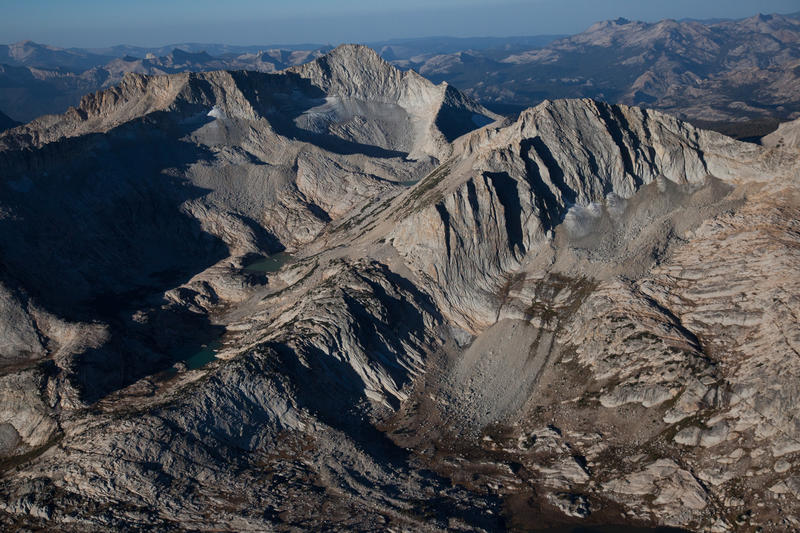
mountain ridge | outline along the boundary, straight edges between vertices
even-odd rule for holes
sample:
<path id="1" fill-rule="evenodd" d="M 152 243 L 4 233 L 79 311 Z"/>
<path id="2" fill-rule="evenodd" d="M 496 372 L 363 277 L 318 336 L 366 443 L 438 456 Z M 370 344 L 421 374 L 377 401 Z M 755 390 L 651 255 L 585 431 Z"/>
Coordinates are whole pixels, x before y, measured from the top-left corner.
<path id="1" fill-rule="evenodd" d="M 320 98 L 323 94 L 399 105 L 414 114 L 416 123 L 426 121 L 425 115 L 430 115 L 428 131 L 418 132 L 418 136 L 434 135 L 432 139 L 421 139 L 419 150 L 438 155 L 439 135 L 453 139 L 463 133 L 463 116 L 452 134 L 439 132 L 436 124 L 443 113 L 460 106 L 476 116 L 484 116 L 487 121 L 497 120 L 497 116 L 465 98 L 445 84 L 438 88 L 414 72 L 400 72 L 380 58 L 372 49 L 359 45 L 342 45 L 331 52 L 303 66 L 290 68 L 284 73 L 272 74 L 220 71 L 205 73 L 186 73 L 152 77 L 127 72 L 119 85 L 106 90 L 84 96 L 78 106 L 59 116 L 45 116 L 3 137 L 1 143 L 15 143 L 16 147 L 39 146 L 58 138 L 104 131 L 138 117 L 175 108 L 181 104 L 215 106 L 228 116 L 252 119 L 269 116 L 276 101 L 261 102 L 259 96 L 246 88 L 250 77 L 260 77 L 262 84 L 274 79 L 291 84 L 292 75 L 309 81 L 318 93 L 305 98 Z"/>
<path id="2" fill-rule="evenodd" d="M 448 84 L 436 85 L 413 73 L 401 72 L 364 47 L 345 46 L 309 64 L 278 73 L 235 71 L 126 76 L 122 85 L 87 96 L 77 109 L 0 133 L 0 332 L 8 342 L 0 344 L 0 519 L 4 527 L 85 530 L 157 529 L 247 531 L 291 529 L 490 531 L 531 527 L 608 525 L 669 526 L 693 530 L 790 529 L 800 522 L 797 469 L 800 426 L 797 302 L 800 291 L 800 155 L 789 150 L 747 144 L 695 127 L 660 111 L 587 99 L 546 100 L 508 121 L 485 111 L 486 125 L 472 119 L 483 108 Z"/>
<path id="3" fill-rule="evenodd" d="M 585 32 L 550 42 L 509 41 L 507 45 L 485 48 L 490 44 L 455 46 L 433 40 L 427 50 L 392 42 L 372 44 L 397 67 L 416 70 L 436 83 L 447 81 L 478 101 L 497 110 L 517 112 L 544 99 L 587 97 L 618 103 L 659 108 L 703 126 L 744 138 L 759 137 L 774 129 L 778 121 L 796 118 L 798 97 L 794 90 L 794 66 L 800 60 L 798 18 L 775 14 L 704 24 L 692 21 L 631 22 L 609 21 L 598 23 Z M 77 104 L 82 94 L 118 83 L 125 71 L 155 74 L 183 71 L 234 70 L 278 71 L 308 61 L 328 51 L 329 47 L 301 50 L 219 49 L 209 59 L 199 56 L 175 60 L 174 47 L 155 50 L 159 54 L 139 59 L 121 57 L 132 52 L 120 50 L 117 57 L 80 72 L 21 65 L 0 66 L 0 78 L 10 87 L 21 88 L 0 99 L 0 108 L 20 110 L 15 118 L 29 120 L 48 111 L 60 111 Z M 185 47 L 189 53 L 203 52 L 201 48 Z M 619 46 L 611 46 L 611 39 L 617 39 Z M 36 94 L 50 94 L 46 101 Z"/>

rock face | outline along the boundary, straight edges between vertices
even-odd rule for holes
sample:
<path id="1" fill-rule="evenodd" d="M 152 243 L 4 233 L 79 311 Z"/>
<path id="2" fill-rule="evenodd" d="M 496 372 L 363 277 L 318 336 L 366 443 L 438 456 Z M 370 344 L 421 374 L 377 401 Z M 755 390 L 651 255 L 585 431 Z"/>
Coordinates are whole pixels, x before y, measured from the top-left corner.
<path id="1" fill-rule="evenodd" d="M 70 106 L 75 106 L 84 94 L 118 85 L 126 73 L 153 75 L 220 70 L 245 70 L 263 72 L 274 72 L 312 60 L 330 50 L 330 46 L 313 50 L 251 49 L 231 51 L 223 47 L 209 45 L 213 55 L 186 45 L 177 45 L 172 48 L 151 51 L 124 46 L 115 47 L 101 52 L 77 49 L 63 49 L 27 41 L 0 46 L 0 79 L 8 90 L 0 94 L 0 108 L 14 109 L 20 119 L 28 121 L 46 114 L 61 113 Z"/>
<path id="2" fill-rule="evenodd" d="M 6 529 L 54 527 L 68 531 L 136 529 L 252 531 L 298 529 L 491 531 L 568 524 L 672 525 L 695 530 L 793 530 L 800 516 L 797 474 L 800 258 L 800 156 L 789 151 L 740 143 L 655 111 L 584 100 L 546 101 L 506 123 L 452 88 L 391 67 L 368 49 L 349 46 L 279 74 L 228 72 L 158 76 L 128 75 L 118 87 L 88 96 L 66 115 L 42 118 L 0 136 L 0 415 L 0 521 Z M 254 255 L 270 255 L 270 262 L 252 263 Z"/>
<path id="3" fill-rule="evenodd" d="M 768 135 L 764 136 L 760 141 L 763 146 L 779 148 L 796 152 L 800 147 L 800 118 L 796 120 L 780 124 L 776 131 Z"/>

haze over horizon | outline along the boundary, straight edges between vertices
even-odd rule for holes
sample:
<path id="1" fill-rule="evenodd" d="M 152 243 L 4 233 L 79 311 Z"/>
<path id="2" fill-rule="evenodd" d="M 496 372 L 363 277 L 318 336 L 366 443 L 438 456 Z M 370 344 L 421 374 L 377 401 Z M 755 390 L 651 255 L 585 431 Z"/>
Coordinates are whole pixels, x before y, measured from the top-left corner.
<path id="1" fill-rule="evenodd" d="M 364 0 L 343 0 L 336 3 L 323 0 L 306 0 L 291 5 L 275 0 L 235 0 L 224 5 L 210 0 L 161 2 L 150 0 L 129 3 L 82 0 L 74 2 L 6 0 L 0 8 L 0 33 L 3 43 L 31 40 L 56 46 L 97 48 L 121 44 L 155 46 L 184 42 L 224 43 L 236 45 L 363 42 L 391 39 L 437 36 L 470 37 L 578 33 L 597 21 L 622 17 L 636 20 L 653 21 L 669 18 L 742 18 L 760 13 L 789 13 L 800 9 L 796 0 L 764 0 L 756 6 L 749 0 L 712 0 L 700 3 L 692 0 L 677 0 L 668 4 L 645 3 L 632 0 L 610 0 L 602 2 L 587 0 L 501 0 L 489 3 L 483 0 L 408 0 L 402 4 L 390 3 L 375 4 Z"/>

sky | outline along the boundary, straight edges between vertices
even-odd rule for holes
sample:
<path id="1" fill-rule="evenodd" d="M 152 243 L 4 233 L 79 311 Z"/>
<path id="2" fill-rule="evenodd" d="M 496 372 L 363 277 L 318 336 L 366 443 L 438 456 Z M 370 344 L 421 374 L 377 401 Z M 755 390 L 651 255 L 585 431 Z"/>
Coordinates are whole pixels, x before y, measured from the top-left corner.
<path id="1" fill-rule="evenodd" d="M 185 42 L 219 43 L 243 45 L 312 43 L 333 44 L 431 36 L 475 37 L 578 33 L 597 21 L 621 17 L 637 20 L 654 21 L 666 18 L 742 18 L 758 13 L 788 13 L 800 11 L 800 0 L 527 0 L 289 0 L 0 0 L 0 44 L 29 40 L 65 47 L 101 47 L 119 44 L 154 46 Z"/>

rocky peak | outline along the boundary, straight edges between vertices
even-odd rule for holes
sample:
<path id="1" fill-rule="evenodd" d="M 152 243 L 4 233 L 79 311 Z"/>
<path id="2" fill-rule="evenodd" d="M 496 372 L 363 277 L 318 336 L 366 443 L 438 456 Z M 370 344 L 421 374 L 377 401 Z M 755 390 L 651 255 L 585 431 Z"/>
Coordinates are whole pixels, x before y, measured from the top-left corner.
<path id="1" fill-rule="evenodd" d="M 340 46 L 309 63 L 288 70 L 310 80 L 310 81 L 332 95 L 353 97 L 368 100 L 378 98 L 385 101 L 398 101 L 403 91 L 404 79 L 419 78 L 420 84 L 434 85 L 414 74 L 403 73 L 384 60 L 373 50 L 365 46 L 348 44 Z"/>
<path id="2" fill-rule="evenodd" d="M 320 58 L 322 60 L 332 65 L 338 64 L 351 70 L 355 68 L 362 67 L 368 70 L 382 69 L 385 70 L 395 70 L 390 64 L 381 58 L 377 52 L 368 46 L 357 44 L 343 44 L 338 46 Z"/>
<path id="3" fill-rule="evenodd" d="M 508 124 L 480 129 L 450 144 L 449 139 L 478 127 L 482 108 L 452 87 L 393 69 L 362 47 L 347 46 L 307 66 L 272 75 L 244 71 L 162 76 L 127 75 L 117 87 L 88 96 L 72 113 L 17 128 L 42 142 L 99 131 L 152 114 L 135 127 L 15 155 L 2 153 L 0 312 L 0 361 L 14 359 L 0 378 L 0 464 L 19 464 L 2 472 L 0 522 L 5 528 L 85 524 L 87 529 L 180 528 L 271 530 L 276 527 L 373 530 L 391 523 L 401 529 L 501 529 L 483 518 L 501 510 L 488 500 L 548 501 L 572 518 L 611 508 L 615 517 L 726 532 L 730 516 L 753 517 L 752 529 L 787 509 L 797 516 L 796 419 L 798 248 L 797 163 L 800 157 L 703 132 L 664 114 L 586 99 L 546 101 Z M 64 322 L 36 308 L 44 297 L 68 312 L 112 291 L 125 315 L 109 309 L 113 322 Z M 171 348 L 217 339 L 217 324 L 228 327 L 218 359 L 195 369 Z M 274 248 L 273 236 L 295 256 L 277 272 L 244 272 L 245 257 Z M 188 273 L 156 285 L 147 300 L 135 296 L 167 272 Z M 397 155 L 414 149 L 446 161 L 428 173 L 437 163 Z M 477 496 L 453 490 L 471 476 Z M 447 453 L 428 454 L 443 442 Z"/>
<path id="4" fill-rule="evenodd" d="M 708 185 L 709 175 L 730 184 L 790 177 L 788 159 L 770 156 L 756 146 L 739 143 L 717 133 L 699 130 L 668 115 L 644 109 L 583 99 L 547 101 L 522 113 L 516 122 L 502 128 L 487 128 L 472 134 L 458 144 L 452 159 L 407 194 L 411 215 L 398 224 L 392 235 L 395 246 L 417 272 L 432 279 L 429 290 L 442 295 L 440 301 L 450 317 L 466 330 L 479 330 L 498 319 L 493 310 L 497 286 L 486 282 L 507 275 L 548 245 L 549 235 L 571 216 L 579 216 L 612 202 L 628 202 L 653 183 L 689 191 Z M 479 287 L 486 287 L 485 301 L 481 299 Z M 420 233 L 419 228 L 438 228 L 439 234 L 432 230 Z M 494 242 L 483 252 L 482 242 Z M 464 250 L 453 243 L 470 243 Z"/>
<path id="5" fill-rule="evenodd" d="M 431 156 L 440 159 L 450 151 L 449 143 L 464 134 L 499 118 L 446 83 L 435 85 L 413 71 L 402 72 L 383 60 L 370 48 L 358 45 L 343 45 L 311 62 L 276 73 L 264 73 L 244 71 L 219 71 L 157 75 L 126 73 L 117 86 L 83 96 L 78 106 L 59 116 L 46 116 L 32 122 L 25 130 L 0 139 L 0 146 L 16 148 L 44 145 L 60 138 L 107 131 L 120 125 L 164 110 L 168 115 L 159 115 L 159 119 L 180 121 L 196 116 L 206 116 L 213 108 L 226 117 L 236 117 L 249 120 L 266 119 L 291 138 L 297 135 L 333 135 L 346 141 L 372 145 L 410 155 L 414 159 Z M 176 51 L 172 52 L 176 59 L 191 61 L 203 55 Z M 292 123 L 301 128 L 301 132 L 292 132 Z"/>
<path id="6" fill-rule="evenodd" d="M 40 146 L 67 137 L 74 137 L 90 133 L 102 133 L 127 122 L 141 118 L 156 111 L 177 110 L 181 103 L 214 106 L 216 96 L 236 87 L 229 73 L 222 71 L 210 73 L 186 73 L 152 76 L 128 72 L 123 77 L 119 84 L 111 88 L 84 95 L 78 106 L 69 108 L 63 115 L 46 115 L 26 124 L 24 128 L 0 136 L 0 149 L 16 149 L 33 146 Z"/>

